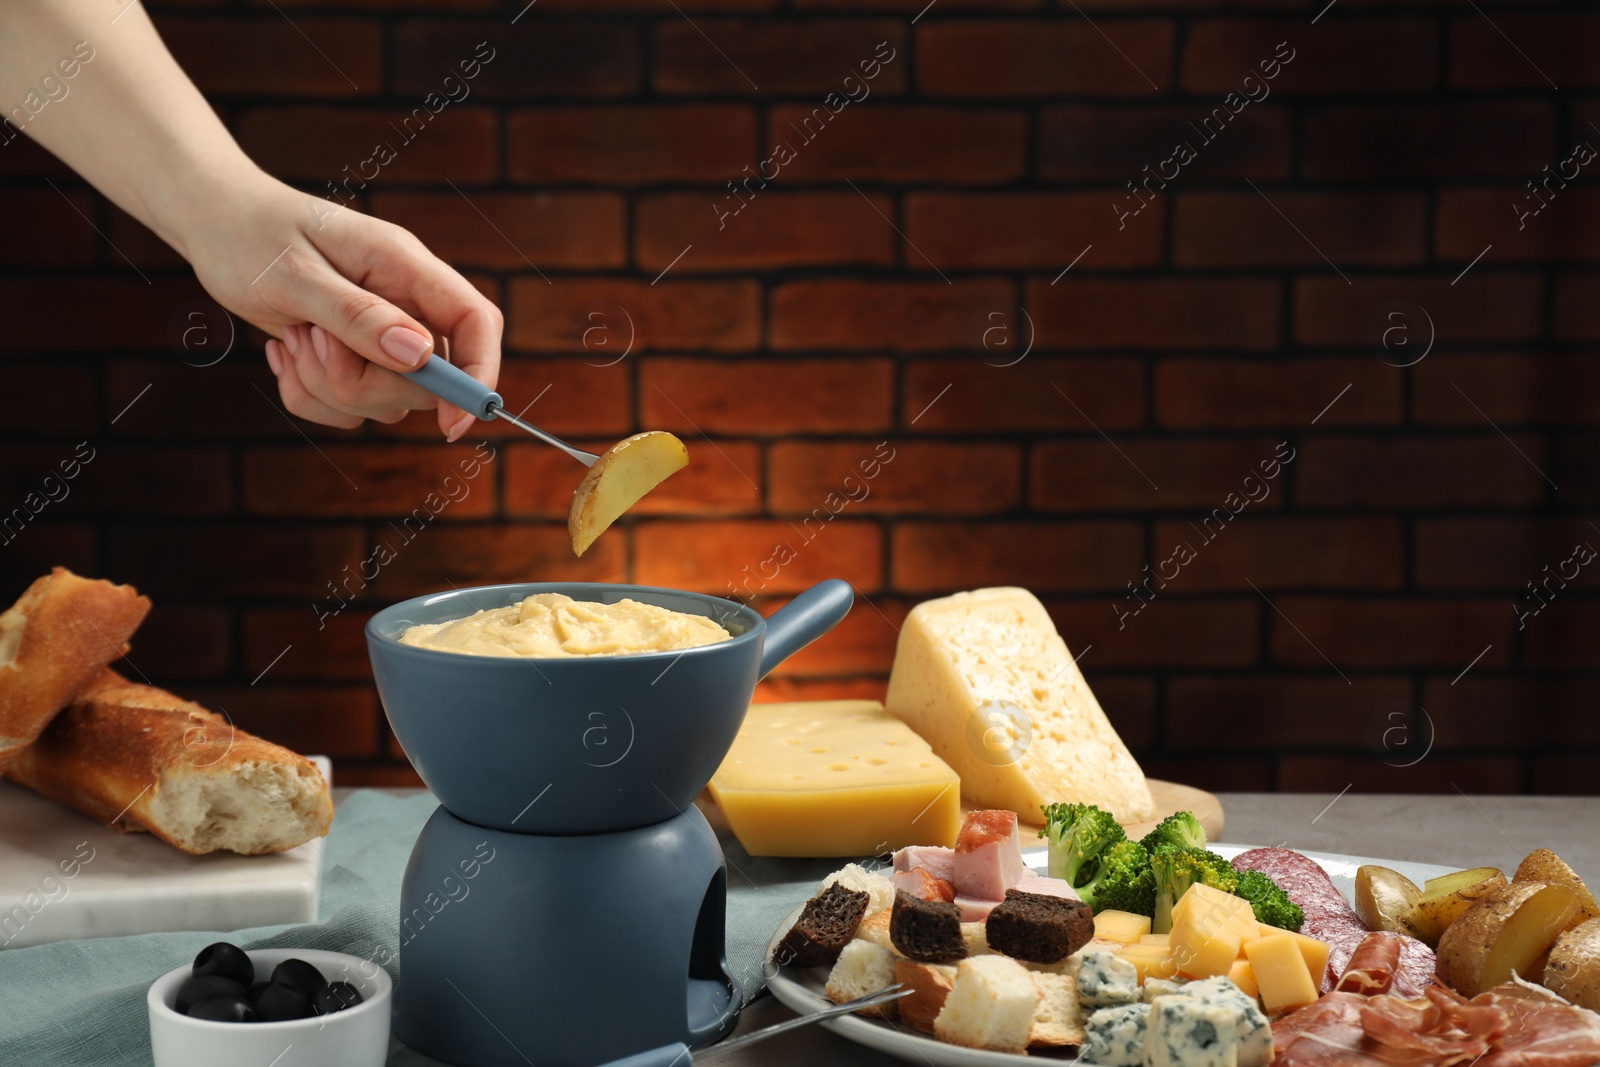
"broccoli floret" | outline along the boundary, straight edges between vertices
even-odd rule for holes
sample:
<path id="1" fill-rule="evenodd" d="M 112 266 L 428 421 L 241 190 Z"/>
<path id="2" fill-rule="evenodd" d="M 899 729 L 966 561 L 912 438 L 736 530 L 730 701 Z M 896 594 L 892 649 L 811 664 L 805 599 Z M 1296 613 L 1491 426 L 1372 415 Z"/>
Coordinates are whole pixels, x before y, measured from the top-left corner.
<path id="1" fill-rule="evenodd" d="M 1097 872 L 1101 855 L 1114 844 L 1127 839 L 1124 830 L 1111 814 L 1093 805 L 1083 804 L 1055 803 L 1042 807 L 1047 824 L 1039 836 L 1049 838 L 1048 875 L 1063 879 L 1076 888 L 1088 883 Z"/>
<path id="2" fill-rule="evenodd" d="M 1171 845 L 1180 847 L 1204 849 L 1208 843 L 1205 832 L 1198 819 L 1189 811 L 1173 813 L 1164 819 L 1140 841 L 1147 851 L 1153 852 L 1162 845 Z"/>
<path id="3" fill-rule="evenodd" d="M 1152 933 L 1169 933 L 1171 929 L 1171 915 L 1173 906 L 1192 885 L 1199 882 L 1226 893 L 1233 893 L 1238 883 L 1238 876 L 1227 861 L 1217 854 L 1198 848 L 1163 845 L 1151 853 L 1155 892 L 1152 927 Z"/>
<path id="4" fill-rule="evenodd" d="M 1234 894 L 1251 903 L 1257 921 L 1286 930 L 1298 932 L 1304 920 L 1304 913 L 1270 877 L 1259 871 L 1249 870 L 1240 874 Z"/>
<path id="5" fill-rule="evenodd" d="M 1085 885 L 1078 888 L 1079 897 L 1096 913 L 1106 910 L 1116 910 L 1149 916 L 1153 912 L 1155 897 L 1155 882 L 1149 854 L 1138 842 L 1126 839 L 1116 843 L 1102 853 L 1096 875 Z"/>

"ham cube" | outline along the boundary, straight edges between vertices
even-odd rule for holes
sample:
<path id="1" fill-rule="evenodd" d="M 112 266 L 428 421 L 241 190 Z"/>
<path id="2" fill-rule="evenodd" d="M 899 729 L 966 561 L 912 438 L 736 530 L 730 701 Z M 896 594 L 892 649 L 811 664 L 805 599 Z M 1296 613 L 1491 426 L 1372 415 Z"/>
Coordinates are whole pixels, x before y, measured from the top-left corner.
<path id="1" fill-rule="evenodd" d="M 953 900 L 960 910 L 960 922 L 965 923 L 982 922 L 986 920 L 990 911 L 999 905 L 1002 901 L 969 897 L 957 893 Z"/>
<path id="2" fill-rule="evenodd" d="M 1058 897 L 1071 900 L 1079 900 L 1079 896 L 1066 880 L 1037 875 L 1030 872 L 1024 872 L 1013 888 L 1033 894 Z"/>
<path id="3" fill-rule="evenodd" d="M 934 877 L 946 881 L 954 881 L 954 852 L 951 848 L 939 846 L 907 846 L 895 852 L 893 860 L 893 869 L 898 872 L 920 869 L 925 870 Z"/>
<path id="4" fill-rule="evenodd" d="M 903 890 L 913 896 L 924 900 L 953 901 L 955 897 L 954 887 L 950 881 L 936 877 L 923 868 L 913 868 L 906 871 L 895 871 L 891 878 L 895 890 Z"/>
<path id="5" fill-rule="evenodd" d="M 998 902 L 1004 898 L 1005 890 L 1014 886 L 1026 869 L 1021 854 L 1016 813 L 1004 810 L 980 810 L 967 814 L 958 836 L 954 852 L 953 880 L 958 897 Z"/>

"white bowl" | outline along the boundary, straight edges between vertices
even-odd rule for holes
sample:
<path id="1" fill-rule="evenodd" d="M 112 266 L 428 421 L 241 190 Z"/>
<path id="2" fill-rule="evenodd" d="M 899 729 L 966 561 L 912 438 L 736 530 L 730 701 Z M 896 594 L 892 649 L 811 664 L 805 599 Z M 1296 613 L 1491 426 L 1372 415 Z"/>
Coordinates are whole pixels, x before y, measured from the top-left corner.
<path id="1" fill-rule="evenodd" d="M 193 1019 L 178 1013 L 173 1006 L 179 986 L 192 974 L 191 962 L 167 973 L 150 985 L 147 997 L 154 1067 L 215 1067 L 219 1064 L 270 1064 L 274 1067 L 323 1067 L 334 1063 L 344 1067 L 383 1067 L 388 1052 L 392 985 L 389 975 L 375 963 L 353 955 L 321 950 L 272 948 L 246 950 L 254 966 L 256 981 L 266 980 L 279 962 L 299 957 L 317 967 L 329 981 L 345 981 L 356 987 L 364 999 L 360 1004 L 329 1015 L 277 1022 L 235 1023 Z"/>

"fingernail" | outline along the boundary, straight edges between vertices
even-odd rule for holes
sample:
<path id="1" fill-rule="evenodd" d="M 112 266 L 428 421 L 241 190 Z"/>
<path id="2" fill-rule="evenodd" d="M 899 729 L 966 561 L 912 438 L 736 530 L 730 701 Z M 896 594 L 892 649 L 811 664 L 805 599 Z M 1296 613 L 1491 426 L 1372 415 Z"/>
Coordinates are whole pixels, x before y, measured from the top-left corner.
<path id="1" fill-rule="evenodd" d="M 327 345 L 327 334 L 318 326 L 312 326 L 310 331 L 314 351 L 320 362 L 326 366 L 328 356 Z"/>
<path id="2" fill-rule="evenodd" d="M 297 335 L 298 327 L 294 325 L 284 326 L 282 343 L 287 350 L 290 356 L 296 356 L 298 352 L 299 343 Z"/>
<path id="3" fill-rule="evenodd" d="M 474 416 L 470 414 L 464 414 L 461 418 L 454 423 L 447 434 L 447 442 L 454 442 L 463 436 L 474 420 Z"/>
<path id="4" fill-rule="evenodd" d="M 281 358 L 277 350 L 277 342 L 273 341 L 269 341 L 265 346 L 265 354 L 270 367 L 275 377 L 281 375 L 282 365 Z"/>
<path id="5" fill-rule="evenodd" d="M 427 338 L 413 330 L 400 326 L 394 326 L 385 331 L 380 340 L 380 346 L 385 353 L 406 366 L 417 366 L 432 351 L 432 345 Z"/>

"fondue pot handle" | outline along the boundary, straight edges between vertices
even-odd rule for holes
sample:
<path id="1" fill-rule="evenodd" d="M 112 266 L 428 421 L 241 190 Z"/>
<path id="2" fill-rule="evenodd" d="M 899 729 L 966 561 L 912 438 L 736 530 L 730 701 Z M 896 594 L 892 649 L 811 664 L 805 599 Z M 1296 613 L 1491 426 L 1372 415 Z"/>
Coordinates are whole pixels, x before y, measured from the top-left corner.
<path id="1" fill-rule="evenodd" d="M 681 1067 L 692 1067 L 693 1061 L 690 1051 L 687 1046 L 681 1043 L 674 1043 L 611 1061 L 601 1067 Z"/>
<path id="2" fill-rule="evenodd" d="M 853 602 L 853 590 L 848 582 L 838 579 L 827 579 L 796 596 L 793 600 L 766 620 L 766 631 L 758 678 L 763 678 L 786 659 L 828 632 L 844 619 Z"/>

